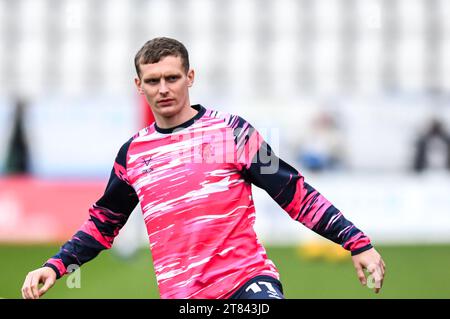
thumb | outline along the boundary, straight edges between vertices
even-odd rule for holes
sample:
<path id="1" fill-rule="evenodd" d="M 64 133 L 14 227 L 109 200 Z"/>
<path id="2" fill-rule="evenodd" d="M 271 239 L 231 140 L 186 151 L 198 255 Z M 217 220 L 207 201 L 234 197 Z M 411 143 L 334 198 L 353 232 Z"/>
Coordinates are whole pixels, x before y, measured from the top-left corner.
<path id="1" fill-rule="evenodd" d="M 362 285 L 365 286 L 367 283 L 366 277 L 363 270 L 361 266 L 357 266 L 359 267 L 356 267 L 356 270 L 358 278 Z"/>
<path id="2" fill-rule="evenodd" d="M 54 280 L 50 277 L 48 278 L 46 278 L 46 279 L 43 286 L 39 289 L 39 296 L 41 296 L 47 292 L 53 285 L 54 284 Z"/>

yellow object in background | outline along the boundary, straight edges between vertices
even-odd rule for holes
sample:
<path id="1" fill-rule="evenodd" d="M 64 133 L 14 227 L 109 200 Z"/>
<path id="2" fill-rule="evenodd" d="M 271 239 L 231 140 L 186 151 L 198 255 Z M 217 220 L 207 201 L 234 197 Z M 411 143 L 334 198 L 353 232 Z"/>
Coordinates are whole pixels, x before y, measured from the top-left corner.
<path id="1" fill-rule="evenodd" d="M 298 245 L 297 252 L 299 256 L 304 258 L 308 260 L 323 260 L 331 262 L 342 262 L 350 258 L 350 252 L 346 250 L 340 246 L 334 243 L 317 240 L 313 240 L 308 242 Z"/>

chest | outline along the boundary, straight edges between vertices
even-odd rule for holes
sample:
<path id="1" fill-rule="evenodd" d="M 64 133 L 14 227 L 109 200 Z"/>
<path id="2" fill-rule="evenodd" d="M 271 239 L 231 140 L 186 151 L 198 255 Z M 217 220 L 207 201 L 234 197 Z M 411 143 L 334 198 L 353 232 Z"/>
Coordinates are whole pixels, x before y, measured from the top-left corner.
<path id="1" fill-rule="evenodd" d="M 181 193 L 200 188 L 206 185 L 220 185 L 239 175 L 236 164 L 236 157 L 233 138 L 219 132 L 214 134 L 181 134 L 155 140 L 137 141 L 130 150 L 127 171 L 130 182 L 137 191 L 144 191 L 153 195 Z"/>

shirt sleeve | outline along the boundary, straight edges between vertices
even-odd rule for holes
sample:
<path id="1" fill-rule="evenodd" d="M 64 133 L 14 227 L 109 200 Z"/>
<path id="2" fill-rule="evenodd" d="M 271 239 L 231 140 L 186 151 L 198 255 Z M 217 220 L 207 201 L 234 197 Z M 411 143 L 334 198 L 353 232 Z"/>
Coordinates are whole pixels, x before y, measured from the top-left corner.
<path id="1" fill-rule="evenodd" d="M 237 163 L 245 179 L 249 182 L 263 189 L 289 214 L 291 218 L 301 223 L 318 234 L 338 244 L 355 255 L 372 248 L 370 239 L 350 221 L 320 193 L 305 181 L 304 177 L 294 168 L 278 157 L 264 140 L 257 130 L 252 127 L 249 123 L 237 116 L 233 123 Z"/>
<path id="2" fill-rule="evenodd" d="M 72 238 L 63 245 L 58 253 L 47 261 L 44 265 L 52 268 L 57 274 L 58 279 L 68 272 L 69 265 L 76 265 L 80 266 L 96 257 L 102 250 L 111 248 L 114 239 L 126 222 L 139 201 L 134 189 L 129 184 L 126 171 L 126 160 L 128 149 L 132 139 L 122 146 L 116 158 L 105 190 L 103 195 L 89 210 L 89 218 L 73 236 Z"/>

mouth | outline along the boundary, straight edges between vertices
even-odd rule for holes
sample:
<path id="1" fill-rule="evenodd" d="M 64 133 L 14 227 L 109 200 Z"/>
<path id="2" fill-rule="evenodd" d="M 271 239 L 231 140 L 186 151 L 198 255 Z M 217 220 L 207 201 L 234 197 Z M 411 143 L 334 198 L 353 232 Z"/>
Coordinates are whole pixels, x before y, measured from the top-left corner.
<path id="1" fill-rule="evenodd" d="M 175 100 L 173 99 L 164 99 L 160 100 L 156 103 L 160 106 L 169 106 L 173 104 Z"/>

